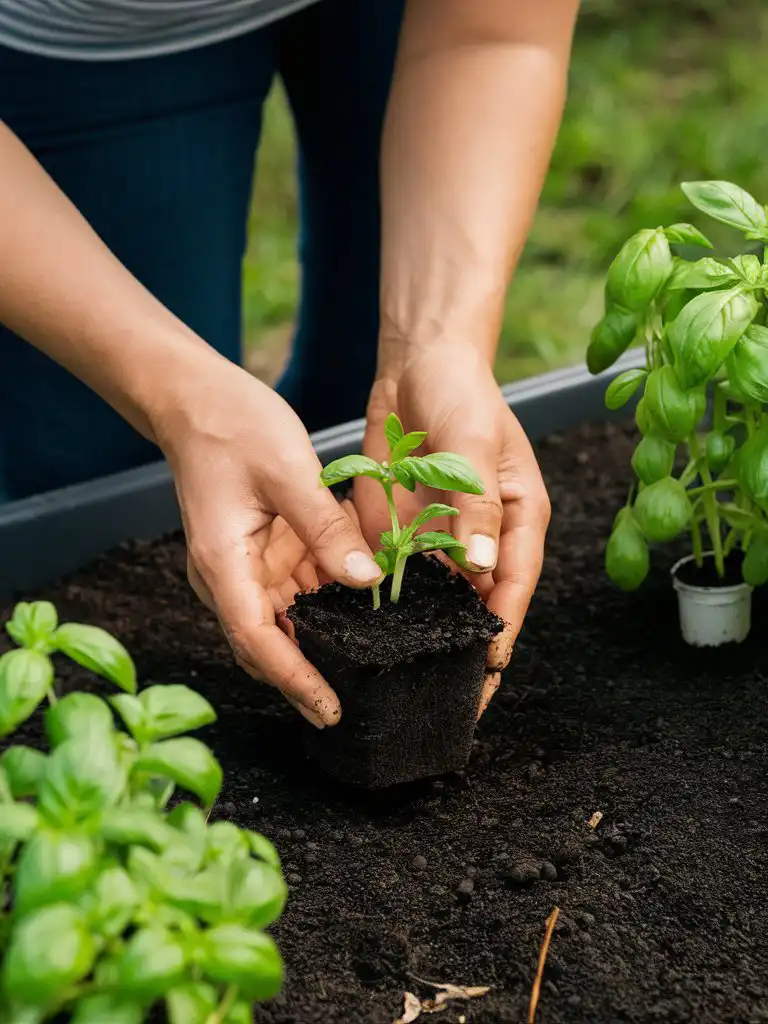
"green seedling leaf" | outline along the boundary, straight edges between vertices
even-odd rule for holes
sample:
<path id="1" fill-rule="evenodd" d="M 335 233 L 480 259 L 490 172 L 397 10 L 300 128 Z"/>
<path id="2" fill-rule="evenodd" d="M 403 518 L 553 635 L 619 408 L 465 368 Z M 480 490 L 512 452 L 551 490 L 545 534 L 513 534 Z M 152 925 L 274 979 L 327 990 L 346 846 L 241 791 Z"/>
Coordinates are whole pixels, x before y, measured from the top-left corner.
<path id="1" fill-rule="evenodd" d="M 671 292 L 683 290 L 693 290 L 697 291 L 722 288 L 734 285 L 739 282 L 739 275 L 731 268 L 711 257 L 706 257 L 694 262 L 690 262 L 676 258 L 673 272 L 666 285 L 667 292 Z"/>
<path id="2" fill-rule="evenodd" d="M 606 407 L 611 410 L 617 410 L 625 405 L 632 397 L 645 380 L 648 374 L 646 370 L 637 368 L 624 371 L 611 381 L 606 391 L 605 402 Z"/>
<path id="3" fill-rule="evenodd" d="M 90 929 L 106 939 L 114 939 L 122 933 L 131 921 L 140 901 L 136 887 L 127 872 L 120 866 L 109 866 L 100 873 L 85 901 L 88 912 L 88 920 Z"/>
<path id="4" fill-rule="evenodd" d="M 29 718 L 50 691 L 53 683 L 53 669 L 49 656 L 32 649 L 21 648 L 7 652 L 0 657 L 0 737 L 7 735 Z"/>
<path id="5" fill-rule="evenodd" d="M 669 243 L 671 244 L 694 245 L 710 249 L 714 247 L 709 240 L 699 229 L 692 225 L 687 223 L 676 223 L 664 229 L 664 233 Z"/>
<path id="6" fill-rule="evenodd" d="M 174 838 L 174 831 L 157 812 L 127 807 L 121 807 L 106 811 L 101 820 L 100 833 L 107 842 L 120 846 L 141 845 L 160 851 L 164 849 Z"/>
<path id="7" fill-rule="evenodd" d="M 404 435 L 398 442 L 392 451 L 391 456 L 392 463 L 398 462 L 408 455 L 422 444 L 427 436 L 426 432 L 420 431 L 415 431 Z"/>
<path id="8" fill-rule="evenodd" d="M 385 549 L 374 554 L 374 559 L 377 564 L 383 573 L 390 576 L 394 571 L 397 558 L 396 552 L 391 549 Z"/>
<path id="9" fill-rule="evenodd" d="M 166 996 L 166 1007 L 170 1024 L 210 1024 L 210 1020 L 216 1020 L 215 1012 L 218 1008 L 220 1001 L 216 989 L 211 985 L 204 983 L 191 983 L 172 989 Z"/>
<path id="10" fill-rule="evenodd" d="M 417 552 L 424 552 L 440 550 L 444 551 L 453 557 L 455 552 L 459 549 L 465 551 L 465 546 L 450 534 L 440 531 L 427 531 L 415 537 L 413 541 L 413 549 Z"/>
<path id="11" fill-rule="evenodd" d="M 250 859 L 244 860 L 235 860 L 227 866 L 227 902 L 229 911 L 224 919 L 232 922 L 245 924 L 253 928 L 266 928 L 278 919 L 286 904 L 288 893 L 287 885 L 279 871 L 262 861 Z"/>
<path id="12" fill-rule="evenodd" d="M 726 181 L 711 180 L 713 181 L 686 182 L 681 185 L 684 194 L 695 207 L 714 219 L 743 231 L 752 231 L 765 228 L 767 220 L 765 209 L 747 192 L 734 184 Z"/>
<path id="13" fill-rule="evenodd" d="M 119 958 L 117 982 L 120 993 L 148 1002 L 161 997 L 168 991 L 182 983 L 189 962 L 183 943 L 165 927 L 154 925 L 139 930 L 129 940 Z"/>
<path id="14" fill-rule="evenodd" d="M 742 488 L 749 499 L 759 505 L 765 510 L 768 506 L 768 424 L 764 424 L 753 437 L 746 441 L 738 453 L 737 466 L 737 475 Z"/>
<path id="15" fill-rule="evenodd" d="M 635 421 L 639 431 L 644 436 L 649 436 L 653 434 L 654 426 L 648 407 L 645 396 L 638 401 L 635 411 Z"/>
<path id="16" fill-rule="evenodd" d="M 210 862 L 228 862 L 234 859 L 247 857 L 249 853 L 249 845 L 246 835 L 233 823 L 226 821 L 218 821 L 211 824 L 207 829 L 206 844 L 206 860 Z"/>
<path id="17" fill-rule="evenodd" d="M 252 852 L 257 857 L 278 871 L 282 869 L 279 855 L 274 845 L 264 836 L 258 833 L 248 830 L 245 834 Z"/>
<path id="18" fill-rule="evenodd" d="M 126 692 L 134 693 L 136 689 L 136 672 L 132 659 L 123 645 L 113 636 L 101 628 L 73 623 L 68 623 L 58 627 L 51 639 L 56 648 L 78 664 L 109 680 Z"/>
<path id="19" fill-rule="evenodd" d="M 656 543 L 665 543 L 674 539 L 689 525 L 691 518 L 691 505 L 685 488 L 679 481 L 671 477 L 667 477 L 645 487 L 638 495 L 634 507 L 634 517 L 644 536 L 650 541 Z"/>
<path id="20" fill-rule="evenodd" d="M 117 804 L 126 787 L 127 774 L 124 766 L 120 764 L 112 737 L 101 735 L 70 739 L 54 750 L 48 759 L 45 772 L 39 787 L 38 807 L 43 815 L 53 823 L 66 828 L 88 820 Z"/>
<path id="21" fill-rule="evenodd" d="M 154 741 L 198 729 L 217 720 L 215 711 L 208 701 L 187 686 L 181 685 L 155 685 L 147 688 L 140 693 L 139 700 L 145 711 L 145 717 L 142 729 L 142 740 Z"/>
<path id="22" fill-rule="evenodd" d="M 228 985 L 233 984 L 254 1001 L 260 1001 L 272 998 L 281 990 L 283 978 L 283 967 L 279 953 L 272 939 L 263 933 L 233 923 L 211 928 L 203 937 L 200 964 L 205 975 L 214 981 Z"/>
<path id="23" fill-rule="evenodd" d="M 669 476 L 673 469 L 676 450 L 676 444 L 654 436 L 644 436 L 641 440 L 632 457 L 632 466 L 639 480 L 648 485 Z"/>
<path id="24" fill-rule="evenodd" d="M 432 503 L 424 508 L 412 521 L 405 532 L 408 539 L 415 534 L 420 527 L 435 518 L 446 516 L 454 517 L 459 515 L 459 511 L 455 507 L 439 503 Z"/>
<path id="25" fill-rule="evenodd" d="M 145 1018 L 144 1007 L 139 1003 L 129 1002 L 117 995 L 102 993 L 88 995 L 78 1000 L 76 1008 L 70 1024 L 142 1024 Z M 196 1023 L 190 1017 L 190 1024 Z"/>
<path id="26" fill-rule="evenodd" d="M 754 587 L 761 586 L 768 582 L 768 530 L 763 529 L 754 536 L 748 547 L 742 566 L 742 574 L 745 582 Z"/>
<path id="27" fill-rule="evenodd" d="M 759 520 L 751 513 L 732 503 L 722 502 L 719 505 L 719 513 L 725 522 L 731 527 L 738 530 L 751 530 Z"/>
<path id="28" fill-rule="evenodd" d="M 174 807 L 166 819 L 168 824 L 188 836 L 194 841 L 204 845 L 206 841 L 207 832 L 205 816 L 198 806 L 188 802 L 182 802 Z"/>
<path id="29" fill-rule="evenodd" d="M 47 1007 L 54 1004 L 73 986 L 90 973 L 95 958 L 95 947 L 83 913 L 76 907 L 64 903 L 43 908 L 22 919 L 14 928 L 2 963 L 2 988 L 11 1003 L 23 1007 Z"/>
<path id="30" fill-rule="evenodd" d="M 768 403 L 768 328 L 752 324 L 737 343 L 726 361 L 726 369 L 731 386 L 752 401 L 763 404 Z"/>
<path id="31" fill-rule="evenodd" d="M 692 433 L 703 416 L 706 409 L 706 395 L 702 388 L 687 390 L 683 388 L 672 366 L 664 366 L 651 372 L 646 381 L 643 413 L 645 420 L 641 426 L 641 432 L 647 435 L 655 435 L 673 443 L 683 441 Z"/>
<path id="32" fill-rule="evenodd" d="M 411 474 L 408 467 L 404 461 L 400 461 L 392 466 L 392 471 L 398 483 L 410 492 L 414 492 L 416 487 L 416 480 Z"/>
<path id="33" fill-rule="evenodd" d="M 6 625 L 6 630 L 13 640 L 20 646 L 39 649 L 43 654 L 49 651 L 48 641 L 58 625 L 58 617 L 54 605 L 45 601 L 38 601 L 33 603 L 22 602 L 16 605 L 12 618 Z"/>
<path id="34" fill-rule="evenodd" d="M 715 374 L 752 321 L 758 310 L 758 303 L 754 296 L 737 287 L 720 292 L 700 294 L 689 302 L 669 327 L 668 338 L 674 357 L 674 366 L 677 377 L 684 388 L 692 388 L 703 384 Z"/>
<path id="35" fill-rule="evenodd" d="M 608 291 L 613 300 L 625 309 L 637 312 L 643 311 L 660 294 L 673 270 L 673 261 L 668 241 L 662 228 L 653 230 L 643 229 L 632 236 L 624 245 L 609 268 L 607 280 Z"/>
<path id="36" fill-rule="evenodd" d="M 367 476 L 381 480 L 386 479 L 386 470 L 372 459 L 362 455 L 348 455 L 332 462 L 323 469 L 321 475 L 321 482 L 328 487 L 334 486 L 358 476 Z"/>
<path id="37" fill-rule="evenodd" d="M 18 799 L 35 796 L 47 762 L 46 756 L 33 748 L 19 745 L 9 748 L 0 758 L 0 765 L 4 771 L 10 791 L 14 799 Z"/>
<path id="38" fill-rule="evenodd" d="M 19 857 L 14 886 L 14 914 L 25 915 L 43 906 L 59 903 L 74 903 L 91 885 L 97 869 L 97 853 L 92 839 L 84 834 L 59 832 L 43 829 L 36 832 L 23 848 Z"/>
<path id="39" fill-rule="evenodd" d="M 69 739 L 111 736 L 114 731 L 114 723 L 112 714 L 107 703 L 98 696 L 80 692 L 75 692 L 66 696 L 47 709 L 45 715 L 46 732 L 52 748 L 58 747 Z"/>
<path id="40" fill-rule="evenodd" d="M 220 790 L 222 781 L 222 771 L 220 765 L 205 745 L 196 739 L 186 738 L 172 739 L 153 744 L 141 753 L 136 763 L 137 769 L 166 777 L 178 785 L 200 797 L 207 806 L 212 806 Z"/>
<path id="41" fill-rule="evenodd" d="M 0 809 L 0 843 L 11 842 L 26 842 L 34 834 L 40 823 L 39 815 L 35 808 L 27 804 L 3 803 Z"/>
<path id="42" fill-rule="evenodd" d="M 632 514 L 631 509 L 622 509 L 618 515 L 606 548 L 605 565 L 608 576 L 616 586 L 625 591 L 633 591 L 639 588 L 648 574 L 650 563 L 648 546 Z"/>
<path id="43" fill-rule="evenodd" d="M 587 352 L 587 365 L 590 373 L 596 375 L 610 368 L 629 347 L 635 339 L 638 328 L 638 314 L 624 310 L 616 309 L 606 313 L 592 331 L 591 339 Z"/>
<path id="44" fill-rule="evenodd" d="M 385 421 L 384 430 L 387 441 L 391 452 L 404 436 L 404 429 L 402 423 L 397 415 L 393 412 L 388 415 Z"/>
<path id="45" fill-rule="evenodd" d="M 707 436 L 706 449 L 706 459 L 708 467 L 712 473 L 720 473 L 731 462 L 735 449 L 735 438 L 720 431 L 713 431 Z"/>
<path id="46" fill-rule="evenodd" d="M 425 486 L 441 490 L 481 495 L 485 492 L 482 482 L 467 459 L 457 454 L 441 452 L 421 457 L 407 457 L 398 465 L 405 468 L 412 479 Z"/>
<path id="47" fill-rule="evenodd" d="M 743 254 L 735 257 L 729 261 L 738 271 L 740 276 L 748 283 L 755 286 L 760 284 L 762 276 L 762 266 L 757 256 L 753 254 Z"/>
<path id="48" fill-rule="evenodd" d="M 138 742 L 145 742 L 147 738 L 146 729 L 146 712 L 143 704 L 138 697 L 132 694 L 119 694 L 110 698 L 110 704 L 115 708 L 125 724 L 132 737 Z"/>

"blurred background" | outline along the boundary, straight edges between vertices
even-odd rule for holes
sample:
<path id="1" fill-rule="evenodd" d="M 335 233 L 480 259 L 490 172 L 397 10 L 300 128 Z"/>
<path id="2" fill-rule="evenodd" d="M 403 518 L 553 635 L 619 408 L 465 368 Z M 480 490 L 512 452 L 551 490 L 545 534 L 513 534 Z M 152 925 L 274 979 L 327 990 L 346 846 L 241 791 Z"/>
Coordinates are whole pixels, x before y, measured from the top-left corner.
<path id="1" fill-rule="evenodd" d="M 732 180 L 768 203 L 768 3 L 764 0 L 584 0 L 576 37 L 565 118 L 531 236 L 509 292 L 496 370 L 502 383 L 583 360 L 591 327 L 602 312 L 603 273 L 626 237 L 637 229 L 682 220 L 694 221 L 716 242 L 734 242 L 689 206 L 679 188 L 679 181 L 712 178 Z M 250 243 L 244 268 L 244 313 L 247 366 L 270 383 L 278 376 L 289 343 L 297 295 L 295 153 L 291 124 L 280 89 L 274 91 L 268 103 L 250 223 Z"/>

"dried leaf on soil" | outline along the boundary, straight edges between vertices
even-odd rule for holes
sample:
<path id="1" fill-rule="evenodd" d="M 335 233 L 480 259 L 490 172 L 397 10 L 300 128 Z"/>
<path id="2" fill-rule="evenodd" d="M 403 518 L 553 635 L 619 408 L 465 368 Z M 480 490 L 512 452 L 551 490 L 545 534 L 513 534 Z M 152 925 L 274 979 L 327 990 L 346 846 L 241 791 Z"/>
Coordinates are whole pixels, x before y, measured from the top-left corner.
<path id="1" fill-rule="evenodd" d="M 393 1024 L 410 1024 L 418 1018 L 422 1011 L 421 1001 L 413 993 L 404 992 L 404 1010 L 403 1015 L 396 1020 Z"/>
<path id="2" fill-rule="evenodd" d="M 459 986 L 449 983 L 442 984 L 424 980 L 413 975 L 414 980 L 439 990 L 435 998 L 422 1001 L 408 991 L 404 995 L 405 1000 L 404 1013 L 394 1024 L 410 1024 L 423 1014 L 434 1014 L 439 1013 L 448 1008 L 448 1003 L 455 1000 L 468 1000 L 484 996 L 489 990 L 489 986 Z"/>
<path id="3" fill-rule="evenodd" d="M 595 830 L 600 823 L 603 817 L 603 812 L 598 810 L 591 817 L 588 822 L 589 827 Z"/>

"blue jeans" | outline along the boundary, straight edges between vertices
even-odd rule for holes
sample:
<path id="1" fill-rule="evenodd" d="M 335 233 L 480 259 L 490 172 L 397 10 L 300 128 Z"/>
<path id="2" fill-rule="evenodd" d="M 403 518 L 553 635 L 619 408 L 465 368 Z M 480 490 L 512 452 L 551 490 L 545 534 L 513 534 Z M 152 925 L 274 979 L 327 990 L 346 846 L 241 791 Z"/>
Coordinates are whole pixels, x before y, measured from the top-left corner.
<path id="1" fill-rule="evenodd" d="M 181 319 L 232 361 L 241 361 L 241 271 L 255 155 L 259 140 L 263 104 L 277 74 L 281 77 L 290 101 L 299 144 L 301 300 L 292 352 L 278 389 L 311 431 L 362 415 L 375 367 L 378 320 L 379 230 L 378 170 L 380 137 L 404 0 L 323 0 L 286 19 L 231 41 L 172 56 L 120 62 L 76 62 L 31 56 L 0 47 L 0 117 L 24 142 L 127 268 Z M 129 468 L 160 458 L 160 453 L 87 388 L 31 346 L 0 327 L 0 499 L 13 499 Z"/>

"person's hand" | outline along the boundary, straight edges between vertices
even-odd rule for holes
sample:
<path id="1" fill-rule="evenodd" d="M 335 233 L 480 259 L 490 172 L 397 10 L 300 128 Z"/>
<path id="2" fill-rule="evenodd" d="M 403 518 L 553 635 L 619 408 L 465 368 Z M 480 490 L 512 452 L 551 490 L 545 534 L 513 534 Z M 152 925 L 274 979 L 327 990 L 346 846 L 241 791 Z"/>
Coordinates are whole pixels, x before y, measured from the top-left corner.
<path id="1" fill-rule="evenodd" d="M 207 365 L 176 390 L 177 395 L 154 418 L 155 434 L 173 472 L 187 540 L 189 581 L 197 594 L 217 615 L 239 665 L 254 676 L 274 684 L 307 719 L 319 726 L 336 724 L 341 712 L 337 696 L 276 621 L 276 615 L 291 602 L 296 590 L 317 585 L 316 567 L 327 577 L 356 588 L 370 586 L 382 576 L 355 522 L 320 480 L 321 466 L 301 421 L 277 394 L 241 369 L 218 357 L 207 358 Z"/>
<path id="2" fill-rule="evenodd" d="M 506 668 L 540 574 L 551 507 L 531 445 L 518 421 L 506 404 L 488 365 L 473 347 L 460 345 L 431 347 L 407 355 L 399 375 L 381 375 L 373 387 L 368 407 L 364 452 L 379 461 L 389 456 L 383 428 L 387 414 L 397 411 L 407 431 L 426 430 L 425 452 L 452 451 L 469 459 L 485 485 L 485 495 L 453 494 L 443 499 L 418 487 L 414 495 L 397 487 L 398 511 L 406 523 L 429 501 L 446 500 L 460 509 L 458 518 L 430 522 L 428 529 L 447 529 L 466 545 L 468 559 L 481 573 L 467 574 L 491 609 L 505 622 L 505 630 L 491 643 L 479 714 L 484 712 L 500 682 L 500 673 Z M 391 526 L 377 481 L 359 477 L 355 482 L 355 505 L 368 543 L 377 547 L 379 534 Z"/>

